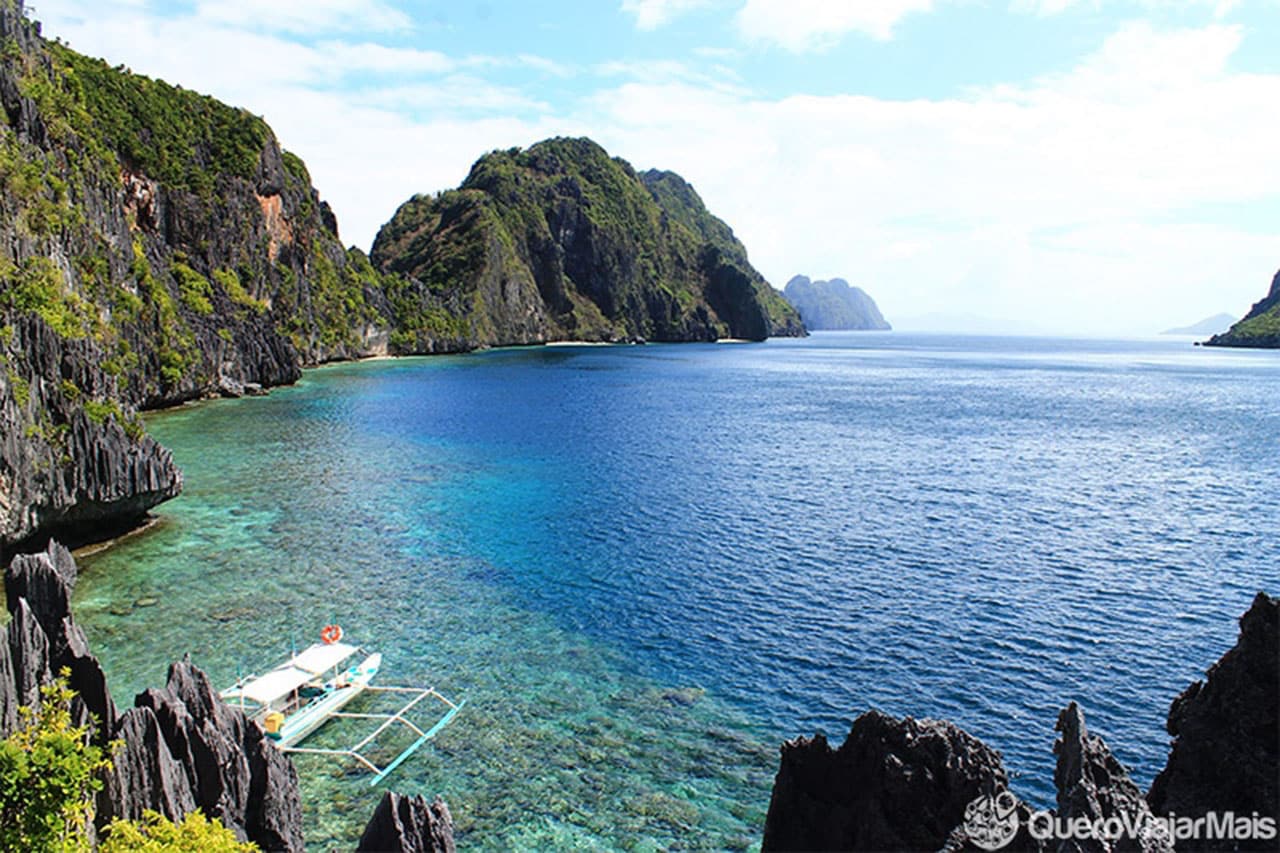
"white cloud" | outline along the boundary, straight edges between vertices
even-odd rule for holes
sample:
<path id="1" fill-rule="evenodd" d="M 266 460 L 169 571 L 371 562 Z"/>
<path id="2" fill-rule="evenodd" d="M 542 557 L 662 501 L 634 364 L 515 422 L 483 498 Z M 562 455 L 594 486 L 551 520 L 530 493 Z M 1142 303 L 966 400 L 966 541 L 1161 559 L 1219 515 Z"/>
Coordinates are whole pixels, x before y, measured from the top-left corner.
<path id="1" fill-rule="evenodd" d="M 629 80 L 654 84 L 673 82 L 693 83 L 714 90 L 745 92 L 740 85 L 740 75 L 734 70 L 722 65 L 714 65 L 707 69 L 676 60 L 616 60 L 596 65 L 593 69 L 596 74 L 605 77 L 623 77 Z"/>
<path id="2" fill-rule="evenodd" d="M 451 75 L 438 81 L 389 87 L 384 85 L 365 90 L 361 94 L 361 101 L 370 106 L 393 111 L 432 112 L 438 113 L 453 112 L 507 113 L 533 111 L 549 111 L 549 105 L 527 95 L 515 88 L 494 85 L 482 79 L 466 75 Z"/>
<path id="3" fill-rule="evenodd" d="M 752 41 L 773 43 L 793 52 L 828 49 L 847 33 L 856 32 L 881 40 L 891 39 L 896 24 L 909 14 L 929 11 L 933 5 L 932 0 L 885 0 L 838 2 L 827 0 L 748 0 L 736 17 L 737 28 L 745 38 Z"/>
<path id="4" fill-rule="evenodd" d="M 1240 6 L 1239 0 L 1130 0 L 1130 4 L 1146 11 L 1168 10 L 1201 7 L 1211 9 L 1214 17 L 1220 19 L 1226 16 Z M 1045 16 L 1061 14 L 1071 9 L 1083 6 L 1096 11 L 1103 7 L 1102 0 L 1013 0 L 1011 5 L 1014 10 L 1033 13 Z"/>
<path id="5" fill-rule="evenodd" d="M 622 0 L 621 11 L 634 16 L 637 28 L 643 31 L 650 31 L 660 28 L 675 18 L 698 8 L 710 5 L 713 0 Z"/>
<path id="6" fill-rule="evenodd" d="M 1280 114 L 1263 106 L 1280 102 L 1280 75 L 1239 73 L 1230 67 L 1243 31 L 1223 25 L 1169 31 L 1138 22 L 1122 28 L 1069 71 L 1021 84 L 972 89 L 950 98 L 898 100 L 855 95 L 759 97 L 729 75 L 713 75 L 695 62 L 642 66 L 620 63 L 577 77 L 602 86 L 587 98 L 553 105 L 537 83 L 508 88 L 485 79 L 486 69 L 518 63 L 542 74 L 573 71 L 532 60 L 367 49 L 365 34 L 335 37 L 329 50 L 309 47 L 283 34 L 257 34 L 192 18 L 159 20 L 121 1 L 45 0 L 46 31 L 69 39 L 76 47 L 247 107 L 267 117 L 285 146 L 305 158 L 318 188 L 335 208 L 345 241 L 365 247 L 399 204 L 414 193 L 458 185 L 479 154 L 556 135 L 589 135 L 638 167 L 680 171 L 746 244 L 756 265 L 777 285 L 796 273 L 845 277 L 871 291 L 889 318 L 934 311 L 1029 319 L 1033 325 L 1104 332 L 1157 330 L 1224 310 L 1241 313 L 1262 294 L 1280 259 L 1280 220 L 1265 220 L 1257 211 L 1280 210 L 1280 160 L 1273 155 Z M 390 78 L 355 92 L 333 58 L 335 50 L 364 56 L 367 71 Z"/>
<path id="7" fill-rule="evenodd" d="M 403 12 L 380 0 L 269 0 L 217 0 L 196 4 L 196 17 L 206 22 L 252 31 L 279 31 L 291 33 L 313 33 L 352 29 L 383 32 L 412 28 L 412 19 Z"/>
<path id="8" fill-rule="evenodd" d="M 471 55 L 462 60 L 461 64 L 470 68 L 521 68 L 533 71 L 549 76 L 563 78 L 571 77 L 576 72 L 573 68 L 542 56 L 525 53 L 511 56 Z"/>
<path id="9" fill-rule="evenodd" d="M 976 90 L 952 99 L 898 101 L 856 96 L 752 98 L 682 83 L 628 83 L 596 96 L 594 121 L 607 148 L 622 156 L 681 172 L 744 240 L 756 265 L 778 285 L 795 273 L 842 275 L 869 288 L 889 316 L 924 313 L 923 305 L 988 316 L 1034 318 L 1043 326 L 1107 331 L 1153 331 L 1223 310 L 1242 311 L 1260 295 L 1280 259 L 1280 223 L 1261 233 L 1198 220 L 1198 206 L 1280 202 L 1280 168 L 1271 143 L 1280 133 L 1280 116 L 1258 107 L 1280 99 L 1280 75 L 1233 74 L 1226 66 L 1240 35 L 1230 26 L 1166 32 L 1135 24 L 1120 31 L 1073 71 L 1023 85 Z"/>
<path id="10" fill-rule="evenodd" d="M 326 57 L 329 64 L 341 73 L 365 71 L 405 74 L 422 73 L 441 73 L 453 70 L 458 64 L 444 54 L 437 51 L 390 47 L 371 42 L 354 44 L 341 41 L 328 41 L 317 44 L 316 49 Z"/>

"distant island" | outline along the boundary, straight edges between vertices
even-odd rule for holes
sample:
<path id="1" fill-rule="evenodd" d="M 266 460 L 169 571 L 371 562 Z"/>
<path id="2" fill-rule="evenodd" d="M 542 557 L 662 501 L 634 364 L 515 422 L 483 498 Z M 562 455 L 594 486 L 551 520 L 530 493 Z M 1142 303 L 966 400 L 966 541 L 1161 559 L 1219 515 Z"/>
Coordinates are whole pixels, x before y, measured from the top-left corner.
<path id="1" fill-rule="evenodd" d="M 1190 335 L 1194 336 L 1215 335 L 1228 329 L 1235 321 L 1235 317 L 1226 313 L 1219 313 L 1203 319 L 1190 325 L 1168 329 L 1161 332 L 1162 335 Z"/>
<path id="2" fill-rule="evenodd" d="M 806 328 L 810 330 L 888 330 L 892 327 L 883 317 L 874 300 L 860 288 L 852 286 L 842 278 L 814 281 L 803 275 L 796 275 L 789 280 L 783 292 L 784 297 L 797 309 Z"/>
<path id="3" fill-rule="evenodd" d="M 1258 348 L 1280 348 L 1280 271 L 1278 271 L 1272 281 L 1268 295 L 1254 305 L 1248 314 L 1224 333 L 1216 334 L 1204 344 L 1210 346 L 1253 347 Z"/>

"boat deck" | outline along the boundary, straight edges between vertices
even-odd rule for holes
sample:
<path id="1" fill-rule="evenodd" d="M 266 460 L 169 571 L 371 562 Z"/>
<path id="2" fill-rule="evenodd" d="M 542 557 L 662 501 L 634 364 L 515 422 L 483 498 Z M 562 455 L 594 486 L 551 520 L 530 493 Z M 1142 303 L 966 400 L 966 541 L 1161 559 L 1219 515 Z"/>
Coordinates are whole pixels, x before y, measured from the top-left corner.
<path id="1" fill-rule="evenodd" d="M 381 667 L 381 654 L 370 654 L 362 663 L 341 669 L 361 649 L 338 641 L 314 644 L 261 676 L 253 675 L 241 679 L 219 694 L 227 703 L 239 708 L 267 731 L 269 737 L 282 752 L 350 758 L 374 774 L 370 784 L 375 786 L 446 727 L 466 702 L 454 702 L 433 688 L 397 686 L 374 686 L 370 683 Z M 331 720 L 352 720 L 376 723 L 371 731 L 349 747 L 335 748 L 299 745 Z M 415 740 L 381 766 L 368 752 L 378 738 L 391 730 L 407 732 Z M 392 712 L 350 712 L 342 710 L 360 695 L 404 697 L 406 701 Z M 430 725 L 417 723 L 409 715 L 426 712 L 425 703 L 442 706 Z"/>

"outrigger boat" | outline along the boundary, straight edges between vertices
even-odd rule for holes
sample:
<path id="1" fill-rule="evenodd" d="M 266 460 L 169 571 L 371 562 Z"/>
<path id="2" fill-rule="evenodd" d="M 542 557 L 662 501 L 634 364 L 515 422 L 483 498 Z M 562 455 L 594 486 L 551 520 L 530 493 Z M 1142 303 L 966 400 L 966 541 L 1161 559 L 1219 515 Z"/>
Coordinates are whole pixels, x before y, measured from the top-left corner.
<path id="1" fill-rule="evenodd" d="M 382 654 L 369 654 L 358 664 L 346 666 L 363 649 L 342 641 L 342 631 L 338 625 L 329 625 L 321 632 L 321 641 L 294 655 L 264 675 L 248 675 L 220 693 L 221 699 L 245 712 L 282 751 L 352 758 L 375 774 L 370 784 L 375 786 L 451 721 L 466 702 L 455 703 L 432 688 L 375 686 L 370 683 L 381 667 Z M 371 733 L 349 748 L 337 749 L 298 746 L 305 739 L 331 719 L 355 719 L 379 722 Z M 382 767 L 363 751 L 394 724 L 406 727 L 417 739 Z M 409 700 L 394 713 L 352 713 L 341 710 L 356 698 L 363 694 L 400 694 Z M 444 714 L 425 730 L 405 715 L 431 698 L 444 705 Z"/>

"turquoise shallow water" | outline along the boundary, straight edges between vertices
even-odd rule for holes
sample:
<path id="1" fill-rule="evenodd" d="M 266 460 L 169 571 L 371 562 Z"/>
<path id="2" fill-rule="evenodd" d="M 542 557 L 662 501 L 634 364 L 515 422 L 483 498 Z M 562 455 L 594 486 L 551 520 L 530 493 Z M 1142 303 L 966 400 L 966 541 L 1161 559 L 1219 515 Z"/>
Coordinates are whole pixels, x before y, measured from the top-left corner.
<path id="1" fill-rule="evenodd" d="M 1235 640 L 1234 622 L 1258 587 L 1276 591 L 1280 546 L 1269 533 L 1279 510 L 1280 364 L 1273 354 L 1195 350 L 1178 341 L 1118 342 L 893 335 L 821 335 L 760 345 L 534 349 L 326 367 L 266 398 L 208 403 L 148 418 L 188 475 L 185 495 L 161 508 L 158 527 L 86 560 L 75 604 L 121 700 L 163 679 L 167 661 L 187 651 L 221 683 L 307 642 L 330 620 L 384 653 L 387 680 L 431 683 L 469 703 L 454 724 L 392 779 L 394 789 L 446 796 L 467 847 L 744 847 L 758 843 L 780 739 L 823 729 L 838 741 L 865 708 L 953 719 L 1004 752 L 1022 794 L 1044 803 L 1051 797 L 1053 719 L 1066 700 L 1081 700 L 1092 724 L 1145 783 L 1164 760 L 1167 703 Z M 350 845 L 378 795 L 332 762 L 303 762 L 310 843 Z"/>

